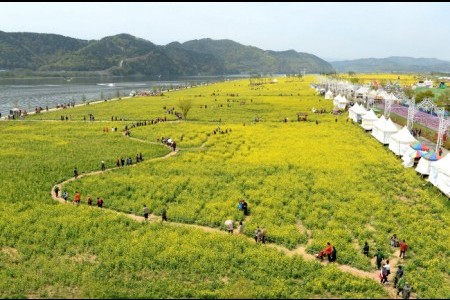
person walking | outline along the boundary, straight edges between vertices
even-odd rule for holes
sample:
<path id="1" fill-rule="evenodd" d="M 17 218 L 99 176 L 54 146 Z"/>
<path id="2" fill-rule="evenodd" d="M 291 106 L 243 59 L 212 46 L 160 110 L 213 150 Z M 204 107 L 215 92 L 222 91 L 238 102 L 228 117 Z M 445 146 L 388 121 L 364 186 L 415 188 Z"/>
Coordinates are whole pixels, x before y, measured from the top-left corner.
<path id="1" fill-rule="evenodd" d="M 97 200 L 97 204 L 100 209 L 101 207 L 102 209 L 103 205 L 104 202 L 102 198 L 98 197 Z"/>
<path id="2" fill-rule="evenodd" d="M 364 256 L 365 254 L 367 258 L 369 255 L 369 246 L 367 241 L 366 240 L 363 250 Z"/>
<path id="3" fill-rule="evenodd" d="M 391 272 L 390 263 L 389 264 L 389 259 L 387 259 L 386 262 L 385 267 L 387 272 L 387 276 L 389 276 Z"/>
<path id="4" fill-rule="evenodd" d="M 402 291 L 402 298 L 405 299 L 409 299 L 411 295 L 411 288 L 408 282 L 405 282 L 405 284 Z"/>
<path id="5" fill-rule="evenodd" d="M 238 232 L 239 234 L 243 234 L 243 222 L 241 221 L 240 220 L 238 228 Z"/>
<path id="6" fill-rule="evenodd" d="M 254 234 L 254 238 L 256 243 L 258 243 L 259 238 L 260 234 L 260 229 L 258 225 L 257 227 Z"/>
<path id="7" fill-rule="evenodd" d="M 402 292 L 404 288 L 405 284 L 405 279 L 406 278 L 402 277 L 398 280 L 397 286 L 396 284 L 397 291 L 397 295 L 400 295 Z"/>
<path id="8" fill-rule="evenodd" d="M 65 201 L 66 203 L 68 198 L 68 193 L 65 189 L 62 193 L 62 197 Z"/>
<path id="9" fill-rule="evenodd" d="M 106 167 L 105 168 L 105 163 L 102 159 L 101 164 L 101 170 L 104 171 L 105 171 Z"/>
<path id="10" fill-rule="evenodd" d="M 265 244 L 266 238 L 266 228 L 263 226 L 260 232 L 260 241 L 264 244 Z"/>
<path id="11" fill-rule="evenodd" d="M 56 198 L 58 198 L 58 194 L 60 190 L 58 185 L 57 184 L 54 188 L 54 193 L 55 191 Z"/>
<path id="12" fill-rule="evenodd" d="M 385 266 L 383 266 L 380 271 L 381 277 L 381 284 L 385 284 L 384 283 L 388 282 L 387 276 L 388 274 L 387 275 L 387 270 Z"/>
<path id="13" fill-rule="evenodd" d="M 394 280 L 394 287 L 396 287 L 399 281 L 403 276 L 404 271 L 403 270 L 401 265 L 399 265 L 397 270 L 396 273 Z"/>
<path id="14" fill-rule="evenodd" d="M 87 202 L 88 206 L 92 206 L 92 200 L 91 196 L 88 196 L 87 198 Z"/>
<path id="15" fill-rule="evenodd" d="M 244 200 L 242 200 L 242 208 L 245 216 L 249 215 L 248 214 L 248 205 L 246 201 Z"/>
<path id="16" fill-rule="evenodd" d="M 332 248 L 331 258 L 330 262 L 334 262 L 336 261 L 336 257 L 337 251 L 334 245 Z"/>
<path id="17" fill-rule="evenodd" d="M 78 172 L 77 167 L 75 167 L 73 172 L 74 174 L 75 180 L 78 176 Z"/>
<path id="18" fill-rule="evenodd" d="M 81 195 L 77 190 L 74 197 L 74 199 L 73 204 L 78 206 L 80 203 L 81 199 Z"/>
<path id="19" fill-rule="evenodd" d="M 166 214 L 167 212 L 166 208 L 164 207 L 162 210 L 161 214 L 162 218 L 162 222 L 165 221 L 167 222 L 168 221 L 167 218 Z"/>
<path id="20" fill-rule="evenodd" d="M 376 254 L 376 258 L 377 270 L 380 270 L 381 269 L 381 265 L 382 261 L 384 258 L 384 256 L 380 249 L 378 249 Z"/>
<path id="21" fill-rule="evenodd" d="M 405 241 L 404 239 L 400 244 L 400 257 L 401 259 L 403 255 L 403 259 L 405 259 L 405 253 L 408 247 L 408 246 Z"/>
<path id="22" fill-rule="evenodd" d="M 149 209 L 144 203 L 143 210 L 143 214 L 146 222 L 148 221 Z"/>

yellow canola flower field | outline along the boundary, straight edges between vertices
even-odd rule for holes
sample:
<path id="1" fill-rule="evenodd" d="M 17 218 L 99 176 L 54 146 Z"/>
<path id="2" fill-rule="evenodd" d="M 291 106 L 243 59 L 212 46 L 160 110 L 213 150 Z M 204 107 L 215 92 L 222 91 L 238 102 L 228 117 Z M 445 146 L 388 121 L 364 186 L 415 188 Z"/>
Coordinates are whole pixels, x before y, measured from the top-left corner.
<path id="1" fill-rule="evenodd" d="M 374 281 L 344 274 L 331 266 L 325 267 L 258 246 L 239 237 L 230 237 L 179 227 L 156 224 L 145 226 L 116 215 L 108 209 L 141 215 L 145 203 L 156 216 L 166 207 L 168 220 L 223 229 L 224 220 L 244 221 L 244 235 L 251 237 L 258 225 L 267 227 L 267 241 L 293 249 L 302 245 L 311 253 L 317 253 L 330 241 L 338 250 L 338 263 L 369 271 L 374 271 L 373 262 L 361 253 L 365 240 L 371 245 L 370 258 L 379 248 L 388 256 L 395 252 L 389 245 L 389 237 L 395 233 L 410 245 L 404 265 L 406 276 L 419 297 L 442 298 L 449 296 L 448 272 L 449 212 L 446 198 L 416 175 L 414 170 L 403 168 L 396 156 L 344 116 L 331 115 L 332 103 L 316 95 L 310 85 L 313 77 L 300 78 L 278 78 L 275 84 L 269 79 L 252 86 L 249 79 L 218 83 L 184 90 L 167 92 L 157 97 L 139 97 L 30 116 L 28 122 L 2 122 L 0 136 L 5 142 L 1 153 L 0 168 L 6 175 L 11 167 L 20 166 L 21 173 L 3 177 L 0 206 L 7 216 L 1 221 L 2 263 L 9 272 L 0 281 L 3 297 L 36 296 L 120 297 L 124 295 L 138 297 L 302 298 L 306 297 L 379 298 L 386 297 L 385 291 Z M 72 197 L 77 190 L 83 195 L 81 207 L 54 205 L 48 193 L 53 185 L 71 177 L 75 164 L 82 174 L 100 170 L 100 160 L 105 160 L 108 168 L 114 167 L 117 157 L 133 156 L 142 151 L 145 159 L 133 167 L 125 167 L 71 181 L 64 186 Z M 178 103 L 187 100 L 193 103 L 186 120 L 179 120 L 165 110 L 172 108 L 179 112 Z M 172 151 L 157 140 L 164 136 L 174 138 L 179 149 L 176 155 L 162 160 L 151 161 Z M 87 195 L 105 199 L 105 211 L 92 210 L 84 204 Z M 237 208 L 239 198 L 249 203 L 249 216 L 245 217 Z M 308 112 L 308 122 L 297 122 L 297 112 Z M 91 112 L 99 122 L 82 121 Z M 118 132 L 103 133 L 102 128 L 118 127 Z M 311 114 L 312 107 L 325 110 L 324 114 Z M 25 270 L 44 275 L 23 277 Z M 122 135 L 125 126 L 130 129 L 131 139 Z M 74 273 L 62 279 L 63 267 Z M 59 121 L 61 114 L 72 116 L 70 121 Z M 166 118 L 165 122 L 151 124 L 157 117 Z M 81 285 L 72 285 L 76 278 L 81 278 Z M 115 115 L 124 121 L 110 121 Z M 106 277 L 101 285 L 94 282 Z M 145 120 L 146 126 L 136 125 Z"/>

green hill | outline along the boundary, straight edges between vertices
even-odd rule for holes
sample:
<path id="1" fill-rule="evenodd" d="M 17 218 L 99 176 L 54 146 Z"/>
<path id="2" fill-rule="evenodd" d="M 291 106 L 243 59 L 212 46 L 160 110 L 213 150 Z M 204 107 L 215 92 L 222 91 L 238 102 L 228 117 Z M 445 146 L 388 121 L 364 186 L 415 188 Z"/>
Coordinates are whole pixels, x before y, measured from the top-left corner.
<path id="1" fill-rule="evenodd" d="M 273 51 L 267 51 L 251 46 L 245 46 L 230 40 L 222 40 L 202 39 L 189 41 L 182 44 L 183 47 L 190 50 L 211 54 L 223 60 L 227 73 L 300 73 L 304 67 L 309 73 L 328 72 L 332 72 L 332 66 L 325 61 L 313 55 L 305 53 L 300 53 L 293 50 L 279 52 Z"/>
<path id="2" fill-rule="evenodd" d="M 363 73 L 366 72 L 381 72 L 379 73 L 388 72 L 450 72 L 450 62 L 433 58 L 423 58 L 399 57 L 393 56 L 395 57 L 381 58 L 371 58 L 352 60 L 339 61 L 331 62 L 332 66 L 339 72 L 347 72 L 351 71 Z"/>
<path id="3" fill-rule="evenodd" d="M 36 70 L 40 67 L 55 62 L 60 59 L 65 55 L 72 53 L 88 45 L 88 41 L 71 38 L 60 35 L 52 34 L 22 33 L 7 33 L 0 30 L 0 69 L 27 69 Z"/>
<path id="4" fill-rule="evenodd" d="M 164 46 L 156 45 L 149 41 L 126 34 L 120 34 L 90 41 L 71 38 L 53 34 L 23 33 L 12 33 L 0 32 L 0 69 L 14 70 L 21 69 L 43 72 L 58 72 L 62 71 L 81 72 L 98 72 L 116 75 L 162 75 L 169 77 L 184 75 L 216 75 L 246 73 L 299 73 L 305 68 L 308 73 L 331 72 L 332 68 L 329 63 L 311 54 L 297 52 L 292 50 L 280 52 L 267 51 L 251 46 L 245 46 L 230 40 L 218 40 L 206 39 L 189 41 L 182 44 L 174 42 Z"/>

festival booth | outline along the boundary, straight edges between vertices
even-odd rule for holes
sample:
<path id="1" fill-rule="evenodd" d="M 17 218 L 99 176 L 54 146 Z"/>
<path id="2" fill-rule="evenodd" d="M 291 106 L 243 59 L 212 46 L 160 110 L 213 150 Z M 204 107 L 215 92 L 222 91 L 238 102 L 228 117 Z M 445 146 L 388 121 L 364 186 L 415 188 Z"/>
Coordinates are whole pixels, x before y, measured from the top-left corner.
<path id="1" fill-rule="evenodd" d="M 361 125 L 365 130 L 372 130 L 373 124 L 375 122 L 379 120 L 377 116 L 375 114 L 371 108 L 368 112 L 361 117 L 362 122 Z"/>
<path id="2" fill-rule="evenodd" d="M 333 94 L 329 89 L 325 94 L 325 99 L 332 99 L 333 98 Z"/>
<path id="3" fill-rule="evenodd" d="M 391 119 L 385 120 L 383 116 L 384 122 L 380 121 L 377 122 L 373 124 L 372 135 L 379 141 L 383 144 L 389 144 L 390 137 L 394 134 L 399 131 L 395 124 L 390 120 Z M 373 133 L 375 129 L 376 127 L 376 134 L 374 135 Z"/>
<path id="4" fill-rule="evenodd" d="M 420 159 L 415 170 L 422 175 L 428 175 L 430 174 L 430 170 L 432 167 L 440 158 L 435 152 L 427 152 L 429 153 L 424 153 L 422 157 Z"/>
<path id="5" fill-rule="evenodd" d="M 355 122 L 359 122 L 362 120 L 362 116 L 366 114 L 367 112 L 362 105 L 360 105 L 357 103 L 356 102 L 349 110 L 349 117 Z"/>
<path id="6" fill-rule="evenodd" d="M 333 101 L 333 105 L 336 107 L 338 107 L 339 103 L 339 102 L 342 98 L 340 97 L 343 97 L 339 94 L 335 97 L 334 97 Z"/>
<path id="7" fill-rule="evenodd" d="M 410 147 L 411 148 L 406 149 L 405 152 L 402 157 L 403 162 L 402 165 L 406 168 L 413 167 L 415 163 L 416 162 L 427 152 L 420 150 L 414 150 L 414 149 Z"/>
<path id="8" fill-rule="evenodd" d="M 340 109 L 345 109 L 346 107 L 349 102 L 345 97 L 346 96 L 342 96 L 340 100 L 339 99 L 337 107 Z"/>
<path id="9" fill-rule="evenodd" d="M 396 155 L 402 156 L 407 150 L 411 148 L 409 144 L 416 142 L 417 140 L 413 137 L 405 125 L 400 131 L 394 134 L 390 137 L 389 144 L 389 149 L 393 151 Z"/>
<path id="10" fill-rule="evenodd" d="M 385 123 L 386 123 L 386 120 L 383 114 L 377 121 L 373 122 L 372 127 L 372 131 L 371 135 L 375 138 L 378 139 L 379 134 L 380 136 L 379 130 L 380 132 L 379 128 Z"/>
<path id="11" fill-rule="evenodd" d="M 349 115 L 349 118 L 353 120 L 355 122 L 357 122 L 357 114 L 356 112 L 358 108 L 359 110 L 359 106 L 360 107 L 358 103 L 355 104 L 351 107 L 350 107 L 348 111 Z"/>
<path id="12" fill-rule="evenodd" d="M 429 181 L 438 188 L 446 195 L 450 198 L 450 154 L 448 154 L 441 159 L 437 161 L 431 166 L 430 165 Z"/>

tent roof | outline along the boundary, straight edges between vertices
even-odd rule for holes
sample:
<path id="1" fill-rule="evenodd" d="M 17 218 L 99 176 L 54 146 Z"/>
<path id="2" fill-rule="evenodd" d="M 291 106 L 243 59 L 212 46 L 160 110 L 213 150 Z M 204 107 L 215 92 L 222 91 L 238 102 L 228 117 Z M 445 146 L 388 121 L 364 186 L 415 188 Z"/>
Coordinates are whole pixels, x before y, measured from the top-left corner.
<path id="1" fill-rule="evenodd" d="M 362 119 L 369 120 L 374 120 L 372 121 L 379 120 L 379 119 L 375 114 L 371 108 L 366 114 L 362 116 Z"/>
<path id="2" fill-rule="evenodd" d="M 408 143 L 412 143 L 416 141 L 416 140 L 411 134 L 405 125 L 400 131 L 392 135 L 391 138 L 392 139 L 399 142 Z"/>
<path id="3" fill-rule="evenodd" d="M 349 101 L 344 97 L 346 96 L 342 96 L 340 100 L 339 99 L 339 103 L 348 103 Z"/>
<path id="4" fill-rule="evenodd" d="M 437 169 L 442 173 L 443 173 L 448 176 L 450 176 L 450 154 L 447 154 L 446 156 L 435 162 L 434 166 Z"/>

